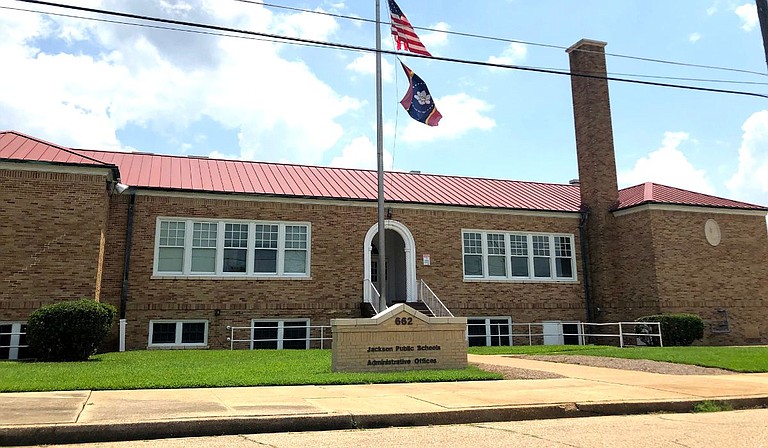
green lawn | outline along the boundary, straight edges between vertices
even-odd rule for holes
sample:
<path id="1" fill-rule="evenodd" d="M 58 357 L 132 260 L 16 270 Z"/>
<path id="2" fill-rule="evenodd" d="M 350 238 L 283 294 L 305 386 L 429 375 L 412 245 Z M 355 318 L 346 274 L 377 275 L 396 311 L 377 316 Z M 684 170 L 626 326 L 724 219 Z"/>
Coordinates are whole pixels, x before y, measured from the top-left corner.
<path id="1" fill-rule="evenodd" d="M 500 375 L 483 371 L 471 366 L 463 370 L 432 370 L 380 373 L 331 373 L 331 350 L 288 350 L 222 351 L 170 350 L 166 351 L 138 351 L 97 355 L 87 362 L 61 363 L 0 362 L 0 392 L 24 391 L 135 389 L 158 388 L 230 387 L 241 386 L 328 384 L 349 384 L 480 380 L 501 379 Z"/>
<path id="2" fill-rule="evenodd" d="M 631 347 L 621 348 L 605 346 L 515 346 L 513 347 L 472 347 L 468 352 L 476 354 L 571 354 L 638 359 L 644 359 L 719 368 L 740 372 L 768 372 L 768 347 L 714 347 L 702 346 L 680 347 Z"/>

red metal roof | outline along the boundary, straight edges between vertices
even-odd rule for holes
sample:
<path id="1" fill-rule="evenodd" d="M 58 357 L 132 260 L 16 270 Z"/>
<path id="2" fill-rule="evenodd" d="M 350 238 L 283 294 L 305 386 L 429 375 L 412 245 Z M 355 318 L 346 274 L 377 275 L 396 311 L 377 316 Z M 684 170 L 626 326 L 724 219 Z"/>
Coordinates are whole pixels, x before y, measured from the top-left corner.
<path id="1" fill-rule="evenodd" d="M 624 209 L 644 204 L 667 204 L 712 207 L 745 209 L 762 210 L 768 210 L 768 208 L 756 205 L 690 191 L 649 182 L 620 190 L 619 195 L 619 203 L 617 209 Z"/>
<path id="2" fill-rule="evenodd" d="M 211 159 L 203 157 L 97 151 L 66 148 L 15 132 L 0 132 L 0 159 L 103 166 L 118 166 L 122 182 L 132 187 L 219 193 L 232 193 L 314 198 L 373 201 L 377 200 L 377 175 L 376 171 L 272 163 Z M 578 212 L 580 208 L 580 194 L 578 185 L 544 183 L 397 172 L 385 172 L 385 201 L 392 202 L 567 212 Z M 654 184 L 644 184 L 620 191 L 619 209 L 651 202 L 765 210 L 762 207 Z"/>

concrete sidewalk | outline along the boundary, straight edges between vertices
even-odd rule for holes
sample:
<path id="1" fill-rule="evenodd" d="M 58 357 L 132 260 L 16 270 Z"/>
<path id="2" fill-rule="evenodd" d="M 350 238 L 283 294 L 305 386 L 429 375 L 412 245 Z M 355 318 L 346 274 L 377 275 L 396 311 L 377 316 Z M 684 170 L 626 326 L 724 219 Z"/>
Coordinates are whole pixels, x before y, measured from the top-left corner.
<path id="1" fill-rule="evenodd" d="M 537 361 L 511 357 L 469 355 L 470 361 L 556 373 L 565 377 L 559 379 L 333 386 L 295 386 L 120 391 L 84 391 L 0 394 L 0 445 L 52 444 L 254 433 L 470 423 L 667 411 L 686 412 L 703 400 L 726 401 L 736 408 L 768 406 L 768 374 L 677 376 Z"/>

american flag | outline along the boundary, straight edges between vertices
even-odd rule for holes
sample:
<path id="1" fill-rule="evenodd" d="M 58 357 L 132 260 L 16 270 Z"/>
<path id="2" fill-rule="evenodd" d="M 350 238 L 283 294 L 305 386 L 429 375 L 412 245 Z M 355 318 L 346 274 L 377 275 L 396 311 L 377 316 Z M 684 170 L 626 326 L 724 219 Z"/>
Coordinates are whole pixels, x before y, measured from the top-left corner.
<path id="1" fill-rule="evenodd" d="M 404 50 L 416 54 L 427 56 L 431 56 L 415 32 L 412 26 L 402 11 L 394 0 L 388 0 L 388 4 L 390 12 L 391 32 L 399 50 Z"/>

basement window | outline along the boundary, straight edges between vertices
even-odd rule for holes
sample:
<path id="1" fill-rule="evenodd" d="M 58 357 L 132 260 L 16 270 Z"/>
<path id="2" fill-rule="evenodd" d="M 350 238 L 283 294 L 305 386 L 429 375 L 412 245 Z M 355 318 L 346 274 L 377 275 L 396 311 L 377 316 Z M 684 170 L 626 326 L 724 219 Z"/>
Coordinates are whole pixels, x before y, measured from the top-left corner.
<path id="1" fill-rule="evenodd" d="M 519 280 L 542 281 L 576 281 L 576 266 L 574 242 L 574 236 L 561 234 L 505 232 L 473 230 L 462 230 L 463 252 L 463 271 L 465 280 L 511 281 Z"/>
<path id="2" fill-rule="evenodd" d="M 279 320 L 253 319 L 251 325 L 251 349 L 309 349 L 309 319 L 283 319 Z"/>
<path id="3" fill-rule="evenodd" d="M 208 334 L 208 320 L 151 320 L 149 328 L 149 347 L 163 348 L 184 347 L 206 347 Z"/>
<path id="4" fill-rule="evenodd" d="M 467 324 L 468 346 L 508 346 L 512 345 L 511 326 L 511 317 L 500 316 L 499 317 L 467 318 Z"/>
<path id="5" fill-rule="evenodd" d="M 0 322 L 0 359 L 13 360 L 29 358 L 29 352 L 27 344 L 27 324 L 24 322 Z"/>

